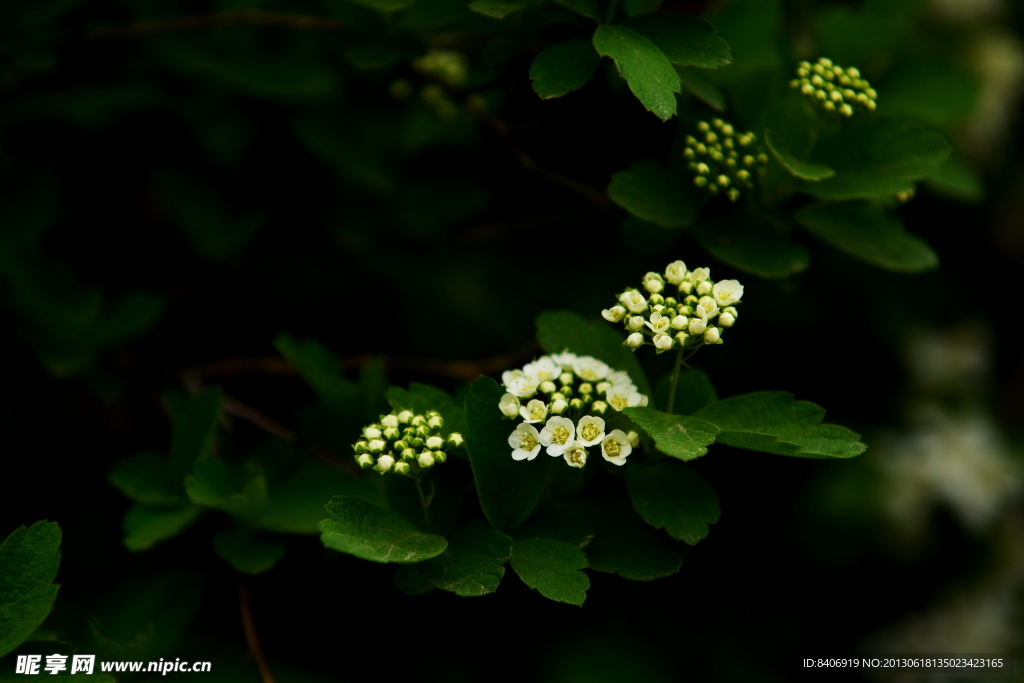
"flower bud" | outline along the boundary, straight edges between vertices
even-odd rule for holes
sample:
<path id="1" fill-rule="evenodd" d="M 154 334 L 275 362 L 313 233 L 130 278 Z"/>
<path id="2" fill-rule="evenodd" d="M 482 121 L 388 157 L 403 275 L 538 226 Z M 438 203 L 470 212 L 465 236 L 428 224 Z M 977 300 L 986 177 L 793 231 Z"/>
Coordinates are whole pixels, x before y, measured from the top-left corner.
<path id="1" fill-rule="evenodd" d="M 393 448 L 395 451 L 400 453 L 410 446 L 405 439 L 396 441 L 393 445 Z"/>
<path id="2" fill-rule="evenodd" d="M 553 382 L 549 380 L 545 380 L 540 384 L 539 388 L 541 392 L 546 394 L 550 394 L 556 391 L 557 387 Z"/>
<path id="3" fill-rule="evenodd" d="M 435 460 L 434 457 L 430 451 L 423 451 L 418 457 L 417 461 L 420 467 L 424 468 L 428 468 L 434 465 Z"/>
<path id="4" fill-rule="evenodd" d="M 719 317 L 718 321 L 720 325 L 727 328 L 732 326 L 735 322 L 735 318 L 732 314 L 723 312 Z"/>
<path id="5" fill-rule="evenodd" d="M 570 372 L 563 372 L 559 377 L 559 382 L 563 385 L 571 385 L 574 380 L 574 375 Z"/>
<path id="6" fill-rule="evenodd" d="M 662 305 L 664 302 L 664 298 L 661 294 L 657 293 L 652 293 L 648 299 L 650 305 Z"/>
<path id="7" fill-rule="evenodd" d="M 417 436 L 412 438 L 409 442 L 411 447 L 415 449 L 422 448 L 424 444 L 424 440 Z"/>
<path id="8" fill-rule="evenodd" d="M 593 386 L 590 382 L 585 382 L 580 385 L 578 389 L 581 394 L 590 394 L 593 390 Z"/>
<path id="9" fill-rule="evenodd" d="M 697 335 L 703 334 L 706 328 L 706 322 L 700 318 L 692 318 L 689 323 L 688 330 L 690 334 Z"/>
<path id="10" fill-rule="evenodd" d="M 362 469 L 366 469 L 374 465 L 374 460 L 372 456 L 367 453 L 363 453 L 357 457 L 357 463 Z"/>
<path id="11" fill-rule="evenodd" d="M 679 284 L 679 291 L 683 294 L 688 295 L 692 292 L 693 288 L 693 284 L 688 281 L 684 281 Z"/>
<path id="12" fill-rule="evenodd" d="M 519 415 L 520 403 L 519 398 L 510 393 L 505 393 L 499 401 L 499 410 L 507 417 L 514 418 Z"/>
<path id="13" fill-rule="evenodd" d="M 460 447 L 464 442 L 464 438 L 460 433 L 456 432 L 452 432 L 448 437 L 447 444 L 448 442 L 449 447 Z"/>
<path id="14" fill-rule="evenodd" d="M 636 331 L 641 329 L 644 325 L 644 318 L 640 316 L 631 316 L 628 321 L 628 328 L 632 331 Z"/>
<path id="15" fill-rule="evenodd" d="M 625 315 L 626 309 L 622 306 L 618 305 L 609 309 L 605 309 L 601 312 L 604 319 L 610 322 L 620 322 Z"/>
<path id="16" fill-rule="evenodd" d="M 710 327 L 705 331 L 703 336 L 705 343 L 710 344 L 717 344 L 720 340 L 720 330 L 716 327 Z"/>
<path id="17" fill-rule="evenodd" d="M 411 421 L 411 425 L 414 427 L 426 426 L 426 418 L 422 415 L 414 415 Z"/>
<path id="18" fill-rule="evenodd" d="M 408 410 L 404 410 L 399 412 L 397 417 L 400 424 L 409 424 L 413 417 L 413 413 Z"/>
<path id="19" fill-rule="evenodd" d="M 626 438 L 629 443 L 633 448 L 637 448 L 639 445 L 639 436 L 637 432 L 631 430 L 626 434 Z"/>
<path id="20" fill-rule="evenodd" d="M 639 348 L 644 342 L 644 338 L 642 334 L 638 332 L 634 332 L 628 336 L 626 341 L 626 345 L 633 349 Z"/>
<path id="21" fill-rule="evenodd" d="M 643 286 L 649 292 L 656 294 L 662 291 L 664 287 L 664 280 L 660 274 L 655 272 L 649 272 L 644 275 L 642 282 Z"/>
<path id="22" fill-rule="evenodd" d="M 383 440 L 379 439 L 374 439 L 369 442 L 368 447 L 368 451 L 373 454 L 378 454 L 383 452 L 386 446 L 386 444 Z"/>
<path id="23" fill-rule="evenodd" d="M 396 414 L 392 414 L 381 417 L 381 423 L 384 428 L 397 428 L 399 425 L 399 420 Z"/>
<path id="24" fill-rule="evenodd" d="M 363 429 L 363 435 L 366 439 L 371 440 L 380 438 L 382 434 L 381 430 L 376 426 L 371 425 Z"/>
<path id="25" fill-rule="evenodd" d="M 677 315 L 672 319 L 671 324 L 672 328 L 677 330 L 681 330 L 686 327 L 688 322 L 686 317 L 681 315 Z"/>
<path id="26" fill-rule="evenodd" d="M 594 402 L 591 407 L 591 411 L 604 415 L 608 408 L 608 405 L 605 401 L 599 400 Z"/>
<path id="27" fill-rule="evenodd" d="M 411 468 L 409 462 L 396 462 L 393 468 L 396 473 L 406 476 L 409 476 Z"/>
<path id="28" fill-rule="evenodd" d="M 690 335 L 684 331 L 679 331 L 675 336 L 676 342 L 681 345 L 685 345 L 689 339 Z"/>
<path id="29" fill-rule="evenodd" d="M 568 403 L 563 399 L 560 398 L 553 401 L 550 407 L 550 411 L 552 414 L 559 415 L 563 413 L 568 407 Z"/>
<path id="30" fill-rule="evenodd" d="M 404 461 L 410 462 L 415 460 L 417 456 L 417 451 L 412 447 L 404 449 L 401 453 L 401 459 Z"/>
<path id="31" fill-rule="evenodd" d="M 444 438 L 435 435 L 430 437 L 425 440 L 425 445 L 427 449 L 433 450 L 437 450 L 443 447 L 444 443 Z"/>
<path id="32" fill-rule="evenodd" d="M 391 470 L 395 462 L 391 456 L 387 455 L 383 455 L 378 458 L 375 469 L 383 474 Z"/>
<path id="33" fill-rule="evenodd" d="M 653 339 L 654 344 L 658 350 L 665 351 L 671 349 L 674 345 L 674 339 L 665 333 L 658 333 Z"/>
<path id="34" fill-rule="evenodd" d="M 431 429 L 425 425 L 421 425 L 416 427 L 415 435 L 419 438 L 424 439 L 428 438 L 431 434 Z"/>
<path id="35" fill-rule="evenodd" d="M 443 419 L 440 414 L 434 413 L 436 414 L 430 416 L 427 421 L 428 427 L 435 429 L 439 429 L 443 427 Z"/>
<path id="36" fill-rule="evenodd" d="M 447 460 L 447 455 L 445 452 L 438 450 L 432 451 L 432 454 L 436 463 L 443 463 Z"/>
<path id="37" fill-rule="evenodd" d="M 583 401 L 579 398 L 571 398 L 569 402 L 570 408 L 577 410 L 582 409 L 583 405 Z"/>
<path id="38" fill-rule="evenodd" d="M 386 427 L 383 431 L 383 435 L 384 439 L 391 441 L 398 439 L 399 435 L 399 430 L 394 427 Z"/>
<path id="39" fill-rule="evenodd" d="M 362 454 L 368 452 L 368 442 L 364 440 L 356 442 L 353 447 L 355 454 Z"/>
<path id="40" fill-rule="evenodd" d="M 570 386 L 563 386 L 559 392 L 563 398 L 567 399 L 573 396 L 573 388 Z"/>
<path id="41" fill-rule="evenodd" d="M 687 271 L 684 261 L 678 260 L 671 263 L 666 267 L 665 274 L 665 279 L 670 283 L 674 285 L 679 285 L 684 279 Z"/>
<path id="42" fill-rule="evenodd" d="M 673 297 L 665 297 L 665 305 L 667 308 L 674 309 L 678 305 L 678 301 Z"/>
<path id="43" fill-rule="evenodd" d="M 709 294 L 712 290 L 713 285 L 710 281 L 705 280 L 696 285 L 696 291 L 698 296 L 703 296 Z"/>
<path id="44" fill-rule="evenodd" d="M 612 386 L 610 382 L 606 381 L 602 381 L 597 384 L 595 388 L 597 392 L 603 394 Z"/>

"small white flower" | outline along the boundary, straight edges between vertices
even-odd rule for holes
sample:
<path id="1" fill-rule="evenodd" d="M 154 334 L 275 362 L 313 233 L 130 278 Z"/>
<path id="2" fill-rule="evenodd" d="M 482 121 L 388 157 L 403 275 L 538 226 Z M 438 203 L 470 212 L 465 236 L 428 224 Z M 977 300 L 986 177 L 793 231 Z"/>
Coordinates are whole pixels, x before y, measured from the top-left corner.
<path id="1" fill-rule="evenodd" d="M 698 317 L 693 317 L 689 323 L 688 330 L 691 335 L 698 335 L 703 334 L 707 326 L 706 324 L 706 320 Z"/>
<path id="2" fill-rule="evenodd" d="M 429 451 L 423 451 L 419 456 L 417 460 L 418 464 L 423 468 L 427 468 L 432 467 L 435 462 L 434 455 Z"/>
<path id="3" fill-rule="evenodd" d="M 426 439 L 425 444 L 428 449 L 433 450 L 437 450 L 441 449 L 444 445 L 444 440 L 442 437 L 434 435 Z"/>
<path id="4" fill-rule="evenodd" d="M 646 290 L 654 294 L 660 293 L 664 288 L 664 280 L 660 274 L 655 272 L 649 272 L 644 275 L 642 282 Z"/>
<path id="5" fill-rule="evenodd" d="M 626 434 L 622 430 L 616 429 L 608 434 L 601 443 L 601 453 L 603 458 L 607 461 L 618 466 L 624 465 L 633 448 Z"/>
<path id="6" fill-rule="evenodd" d="M 699 283 L 696 287 L 696 294 L 699 296 L 703 296 L 711 293 L 713 288 L 712 283 L 708 280 Z"/>
<path id="7" fill-rule="evenodd" d="M 656 333 L 662 333 L 669 329 L 671 325 L 671 319 L 667 316 L 657 312 L 651 314 L 650 321 L 646 323 L 647 327 Z"/>
<path id="8" fill-rule="evenodd" d="M 638 332 L 634 332 L 628 336 L 626 342 L 628 346 L 635 349 L 643 345 L 644 341 L 644 338 L 642 334 Z"/>
<path id="9" fill-rule="evenodd" d="M 736 280 L 724 280 L 718 282 L 714 285 L 712 290 L 714 298 L 720 306 L 728 306 L 739 301 L 743 295 L 744 289 L 742 285 Z"/>
<path id="10" fill-rule="evenodd" d="M 547 416 L 547 405 L 542 401 L 534 399 L 525 406 L 520 407 L 519 413 L 523 418 L 526 423 L 535 423 L 543 421 Z"/>
<path id="11" fill-rule="evenodd" d="M 735 322 L 735 317 L 733 314 L 724 312 L 719 316 L 718 323 L 724 327 L 732 327 Z"/>
<path id="12" fill-rule="evenodd" d="M 588 415 L 581 418 L 577 425 L 576 432 L 578 439 L 578 443 L 582 443 L 585 446 L 593 446 L 600 442 L 605 436 L 605 421 L 600 417 Z"/>
<path id="13" fill-rule="evenodd" d="M 523 373 L 536 378 L 540 382 L 554 379 L 560 374 L 561 370 L 555 362 L 549 356 L 543 356 L 530 363 L 523 367 Z"/>
<path id="14" fill-rule="evenodd" d="M 394 464 L 394 459 L 390 456 L 384 455 L 379 457 L 376 464 L 375 469 L 382 473 L 389 472 Z"/>
<path id="15" fill-rule="evenodd" d="M 394 414 L 389 415 L 385 416 L 381 419 L 381 423 L 384 428 L 397 428 L 399 425 L 399 421 L 398 416 Z"/>
<path id="16" fill-rule="evenodd" d="M 613 323 L 621 321 L 627 310 L 622 306 L 614 306 L 613 308 L 602 310 L 602 317 L 606 320 Z"/>
<path id="17" fill-rule="evenodd" d="M 595 382 L 604 379 L 610 371 L 609 365 L 593 357 L 586 356 L 584 357 L 578 357 L 573 365 L 573 369 L 578 376 L 585 381 L 590 382 Z"/>
<path id="18" fill-rule="evenodd" d="M 619 411 L 627 407 L 635 407 L 640 406 L 644 396 L 630 386 L 614 386 L 606 392 L 606 400 L 612 407 Z"/>
<path id="19" fill-rule="evenodd" d="M 548 455 L 555 457 L 562 455 L 565 449 L 573 442 L 575 435 L 575 426 L 569 418 L 555 416 L 549 419 L 539 434 L 539 442 L 547 447 L 546 451 Z"/>
<path id="20" fill-rule="evenodd" d="M 514 449 L 512 454 L 513 460 L 532 460 L 539 454 L 541 446 L 537 429 L 532 425 L 524 423 L 520 423 L 515 430 L 508 438 L 508 445 Z"/>
<path id="21" fill-rule="evenodd" d="M 715 344 L 719 342 L 721 337 L 721 333 L 717 327 L 710 327 L 705 331 L 703 336 L 705 343 L 710 344 Z"/>
<path id="22" fill-rule="evenodd" d="M 513 393 L 505 393 L 499 401 L 499 408 L 503 414 L 507 417 L 513 418 L 519 415 L 520 405 L 521 405 L 519 400 Z"/>
<path id="23" fill-rule="evenodd" d="M 517 370 L 505 371 L 502 375 L 502 379 L 505 386 L 508 391 L 517 397 L 522 398 L 529 398 L 536 392 L 540 381 L 536 376 L 529 375 L 518 369 Z"/>
<path id="24" fill-rule="evenodd" d="M 641 329 L 645 324 L 645 319 L 641 316 L 633 316 L 629 318 L 627 325 L 631 331 L 637 331 Z"/>
<path id="25" fill-rule="evenodd" d="M 698 285 L 702 282 L 708 280 L 710 277 L 710 269 L 706 268 L 698 268 L 688 273 L 687 278 L 694 286 Z"/>
<path id="26" fill-rule="evenodd" d="M 686 277 L 687 270 L 684 261 L 678 260 L 666 266 L 665 277 L 668 282 L 674 285 L 679 285 Z"/>
<path id="27" fill-rule="evenodd" d="M 714 298 L 707 296 L 702 296 L 698 302 L 698 306 L 703 308 L 708 317 L 714 316 L 718 309 L 718 305 Z"/>
<path id="28" fill-rule="evenodd" d="M 688 321 L 686 317 L 682 315 L 677 315 L 672 319 L 671 323 L 671 327 L 677 330 L 681 330 L 686 328 L 688 324 Z"/>
<path id="29" fill-rule="evenodd" d="M 573 467 L 581 468 L 585 465 L 587 457 L 587 450 L 580 441 L 574 441 L 564 449 L 563 456 L 567 464 Z"/>
<path id="30" fill-rule="evenodd" d="M 620 295 L 619 302 L 625 306 L 631 313 L 639 313 L 645 310 L 648 306 L 646 299 L 637 291 L 633 290 L 624 292 Z"/>
<path id="31" fill-rule="evenodd" d="M 657 349 L 664 351 L 671 349 L 674 345 L 674 339 L 669 335 L 662 332 L 653 337 L 652 341 Z"/>
<path id="32" fill-rule="evenodd" d="M 567 369 L 571 369 L 577 354 L 566 351 L 559 354 L 552 354 L 549 356 L 555 364 L 564 370 Z"/>
<path id="33" fill-rule="evenodd" d="M 558 415 L 562 414 L 567 408 L 568 404 L 562 397 L 553 401 L 550 408 L 550 412 L 553 414 Z"/>

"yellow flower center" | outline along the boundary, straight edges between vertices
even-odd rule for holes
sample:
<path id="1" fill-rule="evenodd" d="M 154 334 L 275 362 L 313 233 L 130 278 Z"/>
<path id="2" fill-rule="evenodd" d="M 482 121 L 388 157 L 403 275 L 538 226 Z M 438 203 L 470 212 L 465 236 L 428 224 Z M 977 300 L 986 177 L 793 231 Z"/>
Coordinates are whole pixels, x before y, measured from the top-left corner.
<path id="1" fill-rule="evenodd" d="M 533 450 L 537 446 L 537 442 L 532 434 L 527 434 L 521 438 L 520 443 L 520 448 L 528 452 Z"/>
<path id="2" fill-rule="evenodd" d="M 621 451 L 619 443 L 613 439 L 608 441 L 604 445 L 604 450 L 606 454 L 610 457 L 617 457 Z"/>
<path id="3" fill-rule="evenodd" d="M 572 463 L 582 465 L 584 462 L 584 458 L 585 450 L 576 448 L 570 451 L 569 454 L 569 458 Z"/>
<path id="4" fill-rule="evenodd" d="M 608 399 L 608 402 L 617 410 L 622 410 L 626 407 L 628 402 L 626 398 L 621 394 L 616 394 Z"/>
<path id="5" fill-rule="evenodd" d="M 566 443 L 568 439 L 569 435 L 569 430 L 563 426 L 559 426 L 553 431 L 552 438 L 552 442 L 560 445 Z"/>
<path id="6" fill-rule="evenodd" d="M 583 427 L 581 431 L 581 435 L 585 441 L 592 441 L 597 438 L 600 433 L 598 426 L 594 423 L 590 422 Z"/>
<path id="7" fill-rule="evenodd" d="M 543 404 L 536 404 L 530 409 L 531 420 L 539 420 L 543 419 L 546 413 L 546 406 Z"/>

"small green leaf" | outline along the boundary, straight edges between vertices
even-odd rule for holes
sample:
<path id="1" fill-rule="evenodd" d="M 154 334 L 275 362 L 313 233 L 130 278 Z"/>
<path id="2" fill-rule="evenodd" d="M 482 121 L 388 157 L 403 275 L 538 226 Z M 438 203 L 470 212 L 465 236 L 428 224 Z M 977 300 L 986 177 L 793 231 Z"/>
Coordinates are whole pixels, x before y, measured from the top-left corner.
<path id="1" fill-rule="evenodd" d="M 842 426 L 830 424 L 821 424 L 826 410 L 813 403 L 805 401 L 795 401 L 793 395 L 785 392 L 756 392 L 719 401 L 697 412 L 695 417 L 714 423 L 720 430 L 716 441 L 734 447 L 788 456 L 816 459 L 847 458 L 857 456 L 868 447 L 859 441 L 861 436 Z"/>
<path id="2" fill-rule="evenodd" d="M 441 554 L 418 566 L 423 577 L 434 586 L 461 596 L 479 596 L 494 592 L 505 574 L 504 566 L 511 555 L 512 539 L 475 519 L 461 528 L 450 538 L 448 548 Z"/>
<path id="3" fill-rule="evenodd" d="M 299 341 L 286 332 L 282 332 L 274 341 L 274 345 L 296 368 L 301 376 L 312 388 L 323 402 L 336 412 L 343 414 L 348 413 L 358 401 L 358 386 L 343 376 L 337 360 L 324 345 L 314 339 Z"/>
<path id="4" fill-rule="evenodd" d="M 620 74 L 627 82 L 631 90 L 644 107 L 664 121 L 675 115 L 677 107 L 675 93 L 681 92 L 680 79 L 670 61 L 652 41 L 626 26 L 600 25 L 593 35 L 593 46 L 601 56 L 608 56 L 614 60 Z"/>
<path id="5" fill-rule="evenodd" d="M 664 528 L 671 537 L 684 541 L 692 546 L 708 535 L 708 524 L 717 522 L 720 515 L 719 501 L 713 487 L 695 470 L 684 464 L 668 461 L 648 464 L 634 462 L 626 471 L 627 483 L 634 507 L 647 523 L 658 529 Z"/>
<path id="6" fill-rule="evenodd" d="M 682 415 L 671 415 L 646 407 L 626 408 L 623 412 L 654 438 L 657 448 L 668 455 L 686 461 L 694 459 L 707 453 L 707 446 L 715 442 L 719 430 L 715 425 L 703 419 Z"/>
<path id="7" fill-rule="evenodd" d="M 775 157 L 793 176 L 810 181 L 818 181 L 835 176 L 835 171 L 824 165 L 799 160 L 791 152 L 788 146 L 780 136 L 770 129 L 765 129 L 764 133 L 766 145 Z"/>
<path id="8" fill-rule="evenodd" d="M 690 200 L 686 192 L 683 179 L 652 159 L 635 162 L 629 169 L 620 171 L 614 174 L 608 187 L 608 194 L 612 200 L 638 217 L 666 227 L 682 227 L 692 222 L 696 216 L 698 209 Z"/>
<path id="9" fill-rule="evenodd" d="M 50 613 L 60 587 L 53 583 L 59 567 L 61 534 L 59 526 L 55 522 L 39 521 L 30 527 L 20 526 L 11 533 L 0 546 L 0 658 L 12 651 L 27 639 L 43 622 Z"/>
<path id="10" fill-rule="evenodd" d="M 125 495 L 136 502 L 157 505 L 173 505 L 187 502 L 181 479 L 172 472 L 167 458 L 153 452 L 145 452 L 118 462 L 108 475 L 108 481 Z"/>
<path id="11" fill-rule="evenodd" d="M 729 46 L 724 39 L 716 34 L 716 29 L 708 22 L 692 15 L 679 12 L 663 12 L 644 14 L 632 18 L 623 24 L 652 41 L 671 62 L 678 65 L 714 69 L 731 64 L 732 58 Z"/>
<path id="12" fill-rule="evenodd" d="M 600 61 L 600 57 L 589 40 L 578 38 L 559 43 L 541 52 L 532 62 L 529 74 L 534 91 L 544 100 L 563 96 L 569 92 L 580 88 L 588 82 Z"/>
<path id="13" fill-rule="evenodd" d="M 681 82 L 691 93 L 713 109 L 720 112 L 726 110 L 726 100 L 724 92 L 716 85 L 710 81 L 696 68 L 681 67 L 677 65 L 675 69 L 680 78 Z"/>
<path id="14" fill-rule="evenodd" d="M 261 534 L 248 530 L 219 531 L 213 538 L 213 546 L 216 553 L 237 571 L 253 575 L 261 574 L 269 570 L 283 558 L 286 550 L 284 541 L 278 537 Z"/>
<path id="15" fill-rule="evenodd" d="M 897 119 L 881 116 L 864 116 L 854 121 L 835 136 L 824 140 L 817 145 L 812 155 L 814 161 L 834 169 L 836 175 L 824 180 L 804 183 L 802 191 L 821 198 L 838 199 L 860 198 L 901 192 L 912 188 L 912 182 L 930 175 L 937 171 L 950 155 L 951 147 L 943 136 L 914 121 Z"/>
<path id="16" fill-rule="evenodd" d="M 122 522 L 122 527 L 125 534 L 123 541 L 127 549 L 133 552 L 145 550 L 162 541 L 175 537 L 196 521 L 204 513 L 204 507 L 195 505 L 185 505 L 174 507 L 159 507 L 135 503 L 126 512 Z"/>
<path id="17" fill-rule="evenodd" d="M 466 441 L 477 492 L 483 512 L 492 526 L 505 533 L 511 533 L 528 518 L 540 500 L 546 474 L 546 454 L 532 460 L 516 461 L 512 459 L 512 449 L 508 444 L 508 438 L 515 428 L 514 422 L 504 417 L 498 408 L 498 403 L 504 392 L 494 380 L 482 376 L 472 384 L 466 399 L 466 416 L 468 423 Z"/>
<path id="18" fill-rule="evenodd" d="M 592 356 L 607 363 L 612 369 L 626 371 L 643 395 L 651 396 L 650 385 L 636 355 L 623 345 L 624 337 L 615 327 L 602 320 L 588 321 L 578 314 L 570 311 L 544 311 L 536 317 L 537 339 L 547 353 L 560 353 L 567 350 L 582 356 Z M 512 432 L 511 427 L 506 434 Z"/>
<path id="19" fill-rule="evenodd" d="M 251 478 L 242 486 L 239 476 L 229 470 L 222 460 L 211 457 L 196 460 L 193 474 L 187 475 L 184 480 L 186 493 L 192 503 L 219 509 L 240 517 L 251 518 L 259 514 L 266 508 L 268 495 L 265 477 L 260 475 Z"/>
<path id="20" fill-rule="evenodd" d="M 698 368 L 691 368 L 681 372 L 677 382 L 673 413 L 677 415 L 691 415 L 702 408 L 718 400 L 717 393 L 708 376 L 704 371 Z M 656 405 L 660 407 L 666 407 L 671 381 L 671 376 L 666 374 L 658 384 L 656 390 Z"/>
<path id="21" fill-rule="evenodd" d="M 395 513 L 350 496 L 335 496 L 325 506 L 330 517 L 320 523 L 321 539 L 325 547 L 354 555 L 363 559 L 377 562 L 409 564 L 425 561 L 442 553 L 448 545 L 446 540 L 440 536 L 422 533 L 406 519 Z"/>
<path id="22" fill-rule="evenodd" d="M 819 238 L 836 248 L 850 255 L 886 269 L 901 272 L 919 272 L 933 269 L 939 265 L 938 257 L 924 240 L 906 231 L 902 221 L 897 217 L 886 212 L 883 207 L 864 201 L 855 202 L 823 203 L 806 207 L 795 214 L 796 222 Z"/>
<path id="23" fill-rule="evenodd" d="M 940 193 L 968 203 L 978 203 L 984 199 L 985 193 L 983 181 L 977 172 L 961 157 L 953 155 L 937 172 L 927 177 L 923 182 L 928 188 Z"/>
<path id="24" fill-rule="evenodd" d="M 218 388 L 209 388 L 184 402 L 179 410 L 175 411 L 172 416 L 173 423 L 170 447 L 170 464 L 173 472 L 180 477 L 191 470 L 194 462 L 198 459 L 209 456 L 212 452 L 221 408 L 221 394 Z"/>
<path id="25" fill-rule="evenodd" d="M 583 551 L 564 542 L 543 538 L 536 538 L 513 542 L 511 564 L 517 574 L 527 586 L 537 590 L 544 596 L 552 600 L 582 606 L 586 596 L 586 591 L 590 586 L 589 577 L 581 571 L 589 565 Z"/>
<path id="26" fill-rule="evenodd" d="M 352 496 L 382 507 L 384 503 L 379 490 L 367 479 L 358 480 L 341 470 L 327 465 L 319 461 L 310 461 L 291 477 L 280 483 L 273 483 L 269 491 L 267 505 L 253 521 L 254 525 L 266 530 L 281 533 L 314 534 L 319 532 L 318 524 L 324 518 L 324 504 L 336 495 Z"/>
<path id="27" fill-rule="evenodd" d="M 559 4 L 574 12 L 578 13 L 595 21 L 600 21 L 600 16 L 598 6 L 596 0 L 554 0 Z"/>
<path id="28" fill-rule="evenodd" d="M 468 5 L 469 9 L 473 11 L 495 19 L 503 19 L 510 14 L 522 9 L 528 5 L 528 2 L 503 2 L 499 0 L 475 0 Z"/>
<path id="29" fill-rule="evenodd" d="M 793 243 L 785 232 L 774 222 L 762 216 L 742 214 L 701 224 L 694 234 L 699 244 L 716 258 L 734 267 L 767 279 L 783 279 L 805 270 L 809 264 L 809 252 L 804 246 Z"/>

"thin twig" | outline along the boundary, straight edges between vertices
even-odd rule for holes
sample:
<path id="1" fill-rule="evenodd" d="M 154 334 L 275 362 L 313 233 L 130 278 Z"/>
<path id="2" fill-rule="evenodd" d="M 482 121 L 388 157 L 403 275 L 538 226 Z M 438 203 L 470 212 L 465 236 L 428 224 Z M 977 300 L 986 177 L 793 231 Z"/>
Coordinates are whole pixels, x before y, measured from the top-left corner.
<path id="1" fill-rule="evenodd" d="M 248 592 L 241 576 L 238 580 L 239 592 L 239 602 L 242 621 L 247 643 L 259 669 L 263 683 L 276 683 L 276 680 L 271 672 L 260 646 L 251 609 Z"/>
<path id="2" fill-rule="evenodd" d="M 143 20 L 117 26 L 97 28 L 87 32 L 85 37 L 90 40 L 100 40 L 114 38 L 136 38 L 176 32 L 202 30 L 238 25 L 272 26 L 306 30 L 340 30 L 345 28 L 345 22 L 335 18 L 295 14 L 248 8 L 241 8 L 205 15 L 173 17 Z"/>

